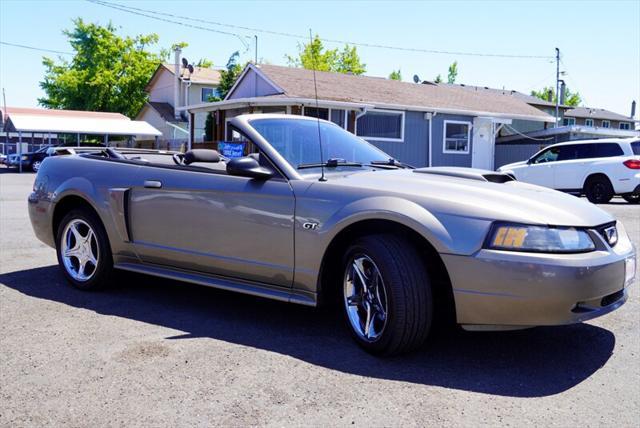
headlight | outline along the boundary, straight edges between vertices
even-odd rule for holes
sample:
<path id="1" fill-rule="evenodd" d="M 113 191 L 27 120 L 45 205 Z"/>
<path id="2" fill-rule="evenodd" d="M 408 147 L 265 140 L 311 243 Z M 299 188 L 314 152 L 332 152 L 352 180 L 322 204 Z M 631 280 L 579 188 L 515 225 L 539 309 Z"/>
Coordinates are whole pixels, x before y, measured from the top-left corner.
<path id="1" fill-rule="evenodd" d="M 21 158 L 22 161 L 27 160 L 30 158 L 26 155 L 22 155 Z"/>
<path id="2" fill-rule="evenodd" d="M 487 240 L 487 247 L 492 249 L 513 251 L 555 253 L 573 253 L 593 251 L 596 246 L 586 230 L 564 227 L 549 227 L 499 223 L 493 225 Z"/>

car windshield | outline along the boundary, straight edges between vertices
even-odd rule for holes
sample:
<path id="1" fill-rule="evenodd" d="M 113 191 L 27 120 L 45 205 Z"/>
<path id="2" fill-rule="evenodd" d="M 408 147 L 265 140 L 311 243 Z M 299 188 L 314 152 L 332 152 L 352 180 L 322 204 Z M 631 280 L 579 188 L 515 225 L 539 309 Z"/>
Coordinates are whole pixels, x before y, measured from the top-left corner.
<path id="1" fill-rule="evenodd" d="M 282 118 L 251 119 L 250 124 L 257 132 L 295 168 L 304 169 L 304 173 L 316 173 L 322 161 L 334 170 L 361 168 L 368 166 L 373 162 L 388 162 L 392 157 L 367 142 L 334 124 L 329 122 L 304 119 Z M 320 154 L 319 133 L 321 137 L 322 149 L 322 158 Z"/>

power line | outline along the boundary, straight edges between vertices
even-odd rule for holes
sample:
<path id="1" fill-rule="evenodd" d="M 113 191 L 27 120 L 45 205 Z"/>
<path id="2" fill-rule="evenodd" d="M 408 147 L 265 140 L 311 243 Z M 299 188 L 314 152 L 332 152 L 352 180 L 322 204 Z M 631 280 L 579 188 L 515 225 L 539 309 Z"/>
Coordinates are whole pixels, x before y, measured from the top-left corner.
<path id="1" fill-rule="evenodd" d="M 30 46 L 0 41 L 0 44 L 15 47 L 33 50 L 59 54 L 66 55 L 74 55 L 74 53 L 54 50 L 46 49 Z"/>
<path id="2" fill-rule="evenodd" d="M 244 39 L 249 37 L 240 34 L 224 31 L 214 29 L 197 25 L 190 24 L 173 20 L 150 15 L 135 11 L 143 9 L 132 8 L 123 5 L 104 2 L 97 0 L 86 0 L 92 3 L 129 13 L 161 21 L 201 30 L 237 37 L 243 45 L 244 47 L 248 49 L 249 45 Z M 155 13 L 157 12 L 143 10 L 144 12 Z"/>
<path id="3" fill-rule="evenodd" d="M 156 16 L 150 16 L 140 12 L 169 17 L 175 19 L 185 20 L 236 29 L 298 39 L 301 40 L 306 40 L 306 36 L 297 34 L 229 24 L 185 16 L 122 5 L 101 0 L 86 0 L 92 3 L 120 10 L 126 12 L 181 25 L 186 25 L 195 28 L 211 31 L 216 31 L 207 27 L 195 26 L 177 21 L 163 19 Z M 379 44 L 320 38 L 321 41 L 332 43 L 346 44 L 354 46 L 411 52 L 465 56 L 504 58 L 527 59 L 552 59 L 552 56 L 544 55 L 529 55 L 507 54 L 453 51 L 403 47 Z M 232 34 L 238 36 L 237 34 L 217 31 L 226 34 Z"/>

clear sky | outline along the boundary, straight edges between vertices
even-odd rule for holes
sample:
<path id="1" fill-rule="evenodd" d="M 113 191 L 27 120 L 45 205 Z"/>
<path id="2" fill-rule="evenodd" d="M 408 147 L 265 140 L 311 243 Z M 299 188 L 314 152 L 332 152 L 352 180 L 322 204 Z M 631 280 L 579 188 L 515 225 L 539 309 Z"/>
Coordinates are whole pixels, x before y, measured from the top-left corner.
<path id="1" fill-rule="evenodd" d="M 431 50 L 497 54 L 554 56 L 554 47 L 560 47 L 562 54 L 561 70 L 566 71 L 565 80 L 571 89 L 581 92 L 585 105 L 606 108 L 628 116 L 632 99 L 640 100 L 640 0 L 616 1 L 508 1 L 410 2 L 388 1 L 366 2 L 296 1 L 216 2 L 194 1 L 119 1 L 129 6 L 238 26 L 305 35 L 311 29 L 323 38 Z M 104 24 L 110 21 L 120 28 L 121 34 L 157 33 L 160 37 L 159 47 L 168 47 L 179 41 L 189 42 L 183 54 L 192 61 L 205 57 L 222 67 L 231 53 L 240 49 L 244 61 L 253 58 L 253 46 L 247 51 L 237 37 L 163 22 L 84 1 L 34 1 L 0 0 L 0 41 L 60 51 L 71 51 L 62 29 L 71 27 L 73 17 Z M 446 75 L 448 65 L 455 60 L 459 63 L 458 83 L 513 89 L 528 92 L 532 89 L 554 84 L 555 64 L 551 59 L 487 57 L 402 51 L 359 46 L 359 52 L 369 75 L 386 76 L 394 69 L 401 69 L 404 80 L 410 81 L 415 73 L 422 79 L 433 79 L 438 74 Z M 38 97 L 42 95 L 38 83 L 43 76 L 42 55 L 57 55 L 0 44 L 0 86 L 5 88 L 8 106 L 36 106 Z M 286 64 L 285 55 L 296 53 L 298 39 L 190 21 L 191 25 L 199 25 L 252 38 L 258 34 L 258 58 L 273 64 Z M 331 48 L 339 45 L 326 43 Z"/>

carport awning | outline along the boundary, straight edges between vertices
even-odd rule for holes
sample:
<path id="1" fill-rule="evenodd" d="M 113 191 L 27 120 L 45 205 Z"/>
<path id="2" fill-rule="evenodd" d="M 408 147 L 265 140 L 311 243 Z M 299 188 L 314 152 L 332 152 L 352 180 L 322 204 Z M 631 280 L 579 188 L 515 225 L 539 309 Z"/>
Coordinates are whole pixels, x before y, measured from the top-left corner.
<path id="1" fill-rule="evenodd" d="M 101 134 L 129 136 L 137 135 L 140 136 L 161 136 L 162 133 L 145 121 L 134 121 L 126 119 L 97 118 L 91 117 L 70 117 L 22 114 L 11 114 L 8 119 L 6 126 L 6 130 L 10 132 L 64 133 L 79 134 Z"/>

